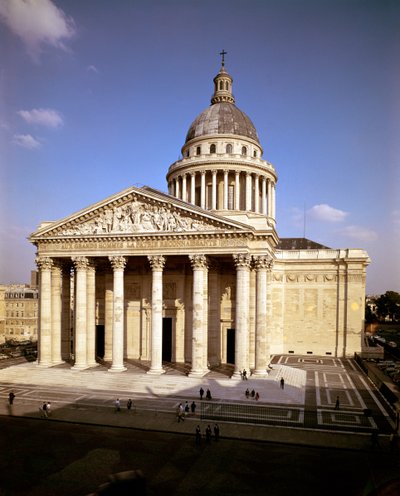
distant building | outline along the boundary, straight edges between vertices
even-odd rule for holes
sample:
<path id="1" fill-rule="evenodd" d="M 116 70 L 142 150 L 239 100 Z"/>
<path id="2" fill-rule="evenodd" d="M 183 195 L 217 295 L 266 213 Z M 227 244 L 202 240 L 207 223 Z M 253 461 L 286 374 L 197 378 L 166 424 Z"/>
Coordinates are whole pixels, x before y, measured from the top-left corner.
<path id="1" fill-rule="evenodd" d="M 95 366 L 99 358 L 111 363 L 110 372 L 125 371 L 124 358 L 148 361 L 149 373 L 163 374 L 163 362 L 187 363 L 192 377 L 202 377 L 213 365 L 232 364 L 235 378 L 245 369 L 259 376 L 266 375 L 272 354 L 323 355 L 346 357 L 360 351 L 364 321 L 366 268 L 370 260 L 363 249 L 332 249 L 304 238 L 279 238 L 276 226 L 275 196 L 277 176 L 274 166 L 263 158 L 263 148 L 250 118 L 236 106 L 232 90 L 232 77 L 226 72 L 224 61 L 214 80 L 214 92 L 210 105 L 192 122 L 181 150 L 183 157 L 171 165 L 167 172 L 168 194 L 149 187 L 131 187 L 58 221 L 43 223 L 29 239 L 37 248 L 37 263 L 40 274 L 40 307 L 39 366 L 49 367 L 70 359 L 72 350 L 75 370 Z M 262 92 L 262 85 L 254 78 L 254 92 Z M 149 151 L 155 136 L 149 136 Z"/>
<path id="2" fill-rule="evenodd" d="M 31 281 L 35 284 L 27 285 L 20 284 L 0 285 L 0 344 L 10 340 L 17 341 L 37 341 L 38 335 L 38 299 L 37 272 L 33 271 Z"/>

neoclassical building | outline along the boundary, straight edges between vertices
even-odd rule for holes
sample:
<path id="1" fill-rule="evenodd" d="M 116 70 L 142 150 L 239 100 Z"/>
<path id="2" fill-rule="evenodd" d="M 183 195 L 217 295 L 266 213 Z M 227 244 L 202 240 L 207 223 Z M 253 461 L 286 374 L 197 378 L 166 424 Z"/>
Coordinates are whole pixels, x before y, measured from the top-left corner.
<path id="1" fill-rule="evenodd" d="M 40 274 L 39 365 L 49 367 L 74 358 L 73 368 L 79 370 L 94 366 L 99 358 L 110 363 L 109 372 L 124 372 L 126 359 L 143 360 L 150 374 L 163 374 L 163 362 L 186 363 L 193 377 L 202 377 L 215 365 L 232 363 L 235 377 L 244 368 L 259 376 L 265 375 L 272 354 L 330 355 L 336 357 L 350 356 L 360 350 L 363 324 L 366 268 L 369 262 L 368 254 L 362 249 L 331 249 L 305 239 L 279 239 L 276 223 L 275 198 L 277 174 L 273 165 L 263 158 L 263 150 L 253 123 L 236 105 L 232 90 L 232 79 L 223 65 L 215 78 L 211 104 L 191 123 L 182 150 L 182 158 L 170 166 L 167 174 L 168 194 L 148 187 L 131 187 L 59 221 L 43 223 L 29 238 L 37 248 L 37 264 Z"/>

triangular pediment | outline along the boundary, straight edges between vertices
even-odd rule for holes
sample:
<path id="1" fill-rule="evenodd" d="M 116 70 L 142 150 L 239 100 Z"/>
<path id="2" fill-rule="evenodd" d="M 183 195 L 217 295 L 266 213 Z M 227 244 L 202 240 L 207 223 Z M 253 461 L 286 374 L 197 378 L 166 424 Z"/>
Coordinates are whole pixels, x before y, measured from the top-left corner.
<path id="1" fill-rule="evenodd" d="M 153 189 L 132 187 L 57 222 L 47 223 L 30 236 L 31 241 L 43 238 L 95 236 L 128 235 L 159 234 L 213 232 L 229 231 L 238 232 L 250 232 L 249 227 L 236 221 L 231 221 Z"/>

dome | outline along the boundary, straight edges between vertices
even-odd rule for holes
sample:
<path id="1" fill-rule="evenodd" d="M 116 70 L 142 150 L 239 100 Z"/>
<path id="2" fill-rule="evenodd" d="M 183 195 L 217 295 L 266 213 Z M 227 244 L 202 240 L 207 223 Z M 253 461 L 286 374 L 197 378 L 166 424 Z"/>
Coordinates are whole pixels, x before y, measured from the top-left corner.
<path id="1" fill-rule="evenodd" d="M 222 134 L 230 134 L 247 137 L 259 142 L 258 136 L 255 128 L 249 117 L 243 112 L 237 108 L 234 104 L 226 102 L 220 102 L 213 104 L 202 112 L 193 122 L 190 127 L 187 134 L 185 143 L 195 138 L 207 135 Z"/>

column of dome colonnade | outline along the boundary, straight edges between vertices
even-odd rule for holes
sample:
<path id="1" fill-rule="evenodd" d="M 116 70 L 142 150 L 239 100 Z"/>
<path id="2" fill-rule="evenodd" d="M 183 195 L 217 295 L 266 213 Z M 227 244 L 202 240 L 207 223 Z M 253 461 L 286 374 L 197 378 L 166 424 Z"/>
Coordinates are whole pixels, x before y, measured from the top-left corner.
<path id="1" fill-rule="evenodd" d="M 255 368 L 252 375 L 259 376 L 263 376 L 267 375 L 267 367 L 269 363 L 270 352 L 269 345 L 267 311 L 267 275 L 272 266 L 272 257 L 268 255 L 261 255 L 257 256 L 253 256 L 254 264 L 256 271 L 256 321 Z"/>
<path id="2" fill-rule="evenodd" d="M 193 283 L 192 300 L 193 304 L 192 317 L 192 364 L 189 377 L 202 377 L 209 371 L 207 365 L 208 348 L 207 344 L 208 340 L 208 336 L 207 332 L 208 326 L 207 312 L 205 312 L 204 303 L 208 298 L 208 289 L 207 278 L 208 272 L 207 257 L 204 255 L 190 255 L 189 257 L 193 271 Z"/>
<path id="3" fill-rule="evenodd" d="M 233 255 L 233 259 L 236 267 L 236 308 L 235 325 L 236 329 L 235 336 L 235 365 L 233 377 L 239 377 L 242 370 L 245 369 L 249 371 L 248 333 L 249 328 L 250 296 L 250 279 L 251 255 L 247 253 Z"/>
<path id="4" fill-rule="evenodd" d="M 147 373 L 155 375 L 159 375 L 165 372 L 162 366 L 162 328 L 163 306 L 163 270 L 166 259 L 161 255 L 155 255 L 147 257 L 152 270 L 152 290 L 151 313 L 151 361 L 150 368 Z"/>
<path id="5" fill-rule="evenodd" d="M 198 171 L 190 171 L 191 179 L 189 189 L 186 179 L 189 172 L 185 172 L 180 175 L 176 175 L 169 183 L 169 193 L 173 196 L 188 203 L 212 210 L 239 210 L 252 211 L 269 217 L 275 220 L 275 190 L 276 186 L 275 181 L 263 173 L 231 169 L 210 169 Z M 229 204 L 229 186 L 232 182 L 234 188 L 233 199 Z M 206 190 L 208 183 L 211 179 L 211 197 L 207 197 Z M 196 184 L 199 184 L 200 194 L 196 203 Z M 244 178 L 244 193 L 241 195 L 241 182 L 241 178 Z M 219 202 L 217 201 L 221 183 L 222 197 Z M 241 210 L 241 196 L 245 199 L 242 200 L 243 206 Z M 230 175 L 235 175 L 230 181 Z"/>

